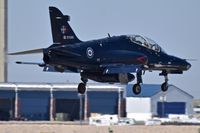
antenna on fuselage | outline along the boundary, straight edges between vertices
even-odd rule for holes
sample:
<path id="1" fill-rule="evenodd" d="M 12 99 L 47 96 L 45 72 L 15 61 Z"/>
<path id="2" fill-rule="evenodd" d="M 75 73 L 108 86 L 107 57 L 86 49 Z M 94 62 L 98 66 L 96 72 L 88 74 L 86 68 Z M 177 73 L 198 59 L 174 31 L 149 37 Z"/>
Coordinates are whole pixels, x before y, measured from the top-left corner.
<path id="1" fill-rule="evenodd" d="M 109 33 L 107 33 L 109 38 L 111 37 Z"/>

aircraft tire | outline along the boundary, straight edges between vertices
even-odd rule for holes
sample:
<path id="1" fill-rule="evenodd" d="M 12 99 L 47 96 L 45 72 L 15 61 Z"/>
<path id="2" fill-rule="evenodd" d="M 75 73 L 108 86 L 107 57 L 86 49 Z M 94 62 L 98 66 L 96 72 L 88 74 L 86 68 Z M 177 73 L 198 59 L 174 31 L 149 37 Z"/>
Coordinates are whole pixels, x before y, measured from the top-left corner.
<path id="1" fill-rule="evenodd" d="M 140 84 L 135 84 L 132 89 L 133 93 L 137 95 L 141 93 L 141 88 Z"/>
<path id="2" fill-rule="evenodd" d="M 169 83 L 165 82 L 161 85 L 161 89 L 164 93 L 165 92 L 168 90 L 168 84 Z"/>
<path id="3" fill-rule="evenodd" d="M 78 88 L 78 93 L 83 94 L 85 93 L 86 89 L 86 85 L 83 83 L 79 83 Z"/>

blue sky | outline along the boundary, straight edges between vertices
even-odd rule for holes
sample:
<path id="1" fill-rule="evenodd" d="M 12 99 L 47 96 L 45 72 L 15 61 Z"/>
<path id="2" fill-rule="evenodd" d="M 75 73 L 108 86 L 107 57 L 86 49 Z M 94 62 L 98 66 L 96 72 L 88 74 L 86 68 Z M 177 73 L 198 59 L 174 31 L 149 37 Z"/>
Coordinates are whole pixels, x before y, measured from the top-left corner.
<path id="1" fill-rule="evenodd" d="M 166 0 L 125 0 L 121 1 L 111 0 L 103 0 L 99 1 L 89 0 L 80 1 L 74 0 L 8 0 L 8 52 L 13 52 L 39 48 L 45 48 L 52 44 L 52 39 L 48 7 L 51 6 L 57 6 L 63 13 L 71 16 L 70 24 L 78 37 L 84 41 L 106 37 L 108 32 L 112 35 L 133 34 L 137 34 L 144 35 L 154 40 L 168 53 L 186 59 L 197 59 L 197 61 L 191 61 L 192 68 L 182 75 L 170 75 L 169 83 L 173 84 L 193 95 L 196 98 L 200 98 L 200 91 L 198 82 L 200 81 L 200 72 L 199 68 L 200 64 L 200 12 L 200 0 Z M 8 63 L 8 81 L 13 82 L 80 82 L 80 78 L 79 74 L 72 74 L 50 73 L 42 72 L 42 68 L 35 66 L 17 65 L 13 62 L 20 60 L 21 61 L 29 61 L 42 62 L 42 55 L 29 55 L 27 56 L 9 56 L 7 61 Z M 144 83 L 153 84 L 160 84 L 164 81 L 163 77 L 158 76 L 158 72 L 147 72 L 143 77 Z"/>

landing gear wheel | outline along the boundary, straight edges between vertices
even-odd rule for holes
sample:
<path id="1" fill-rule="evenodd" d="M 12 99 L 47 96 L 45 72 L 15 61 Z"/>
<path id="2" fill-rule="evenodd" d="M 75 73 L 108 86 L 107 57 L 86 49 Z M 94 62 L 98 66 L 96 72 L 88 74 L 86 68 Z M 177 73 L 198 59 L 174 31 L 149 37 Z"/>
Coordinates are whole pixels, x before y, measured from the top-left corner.
<path id="1" fill-rule="evenodd" d="M 165 82 L 161 85 L 161 90 L 164 92 L 168 90 L 168 84 L 169 83 Z"/>
<path id="2" fill-rule="evenodd" d="M 79 83 L 78 88 L 78 93 L 83 94 L 85 93 L 86 89 L 86 84 L 82 83 Z"/>
<path id="3" fill-rule="evenodd" d="M 132 89 L 133 93 L 137 95 L 141 93 L 141 88 L 140 84 L 135 84 Z"/>

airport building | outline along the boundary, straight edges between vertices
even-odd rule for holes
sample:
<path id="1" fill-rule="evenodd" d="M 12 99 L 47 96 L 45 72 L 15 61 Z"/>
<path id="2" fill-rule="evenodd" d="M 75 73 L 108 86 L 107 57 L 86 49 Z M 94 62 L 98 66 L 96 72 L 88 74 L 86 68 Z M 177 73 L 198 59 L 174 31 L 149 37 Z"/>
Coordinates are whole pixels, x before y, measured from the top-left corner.
<path id="1" fill-rule="evenodd" d="M 3 120 L 13 119 L 32 120 L 52 120 L 50 121 L 58 120 L 71 121 L 78 120 L 81 118 L 86 120 L 94 114 L 118 114 L 119 117 L 126 117 L 133 118 L 137 120 L 143 120 L 148 119 L 154 116 L 165 117 L 169 114 L 184 114 L 189 115 L 193 113 L 192 108 L 192 102 L 193 98 L 191 95 L 172 85 L 168 88 L 170 89 L 166 92 L 160 92 L 160 85 L 142 85 L 142 92 L 138 95 L 134 95 L 132 92 L 132 85 L 127 85 L 127 87 L 111 85 L 92 84 L 88 84 L 87 89 L 87 93 L 84 95 L 77 94 L 77 88 L 78 84 L 37 84 L 5 83 L 0 83 L 0 119 Z"/>
<path id="2" fill-rule="evenodd" d="M 193 96 L 173 85 L 170 85 L 167 91 L 163 93 L 160 89 L 160 85 L 142 85 L 142 91 L 139 95 L 135 95 L 131 93 L 131 89 L 132 85 L 128 85 L 127 87 L 126 98 L 126 107 L 127 117 L 129 118 L 133 118 L 137 120 L 146 120 L 152 118 L 153 116 L 162 117 L 168 117 L 169 114 L 193 115 L 193 103 L 192 105 L 193 100 Z"/>
<path id="3" fill-rule="evenodd" d="M 124 108 L 123 95 L 122 87 L 110 85 L 101 85 L 89 84 L 87 87 L 87 92 L 84 96 L 77 93 L 77 88 L 78 84 L 18 84 L 14 84 L 0 83 L 0 119 L 12 119 L 35 120 L 60 120 L 62 119 L 71 121 L 78 120 L 80 117 L 86 119 L 94 113 L 103 114 L 117 114 L 123 116 L 124 112 L 122 109 Z"/>

